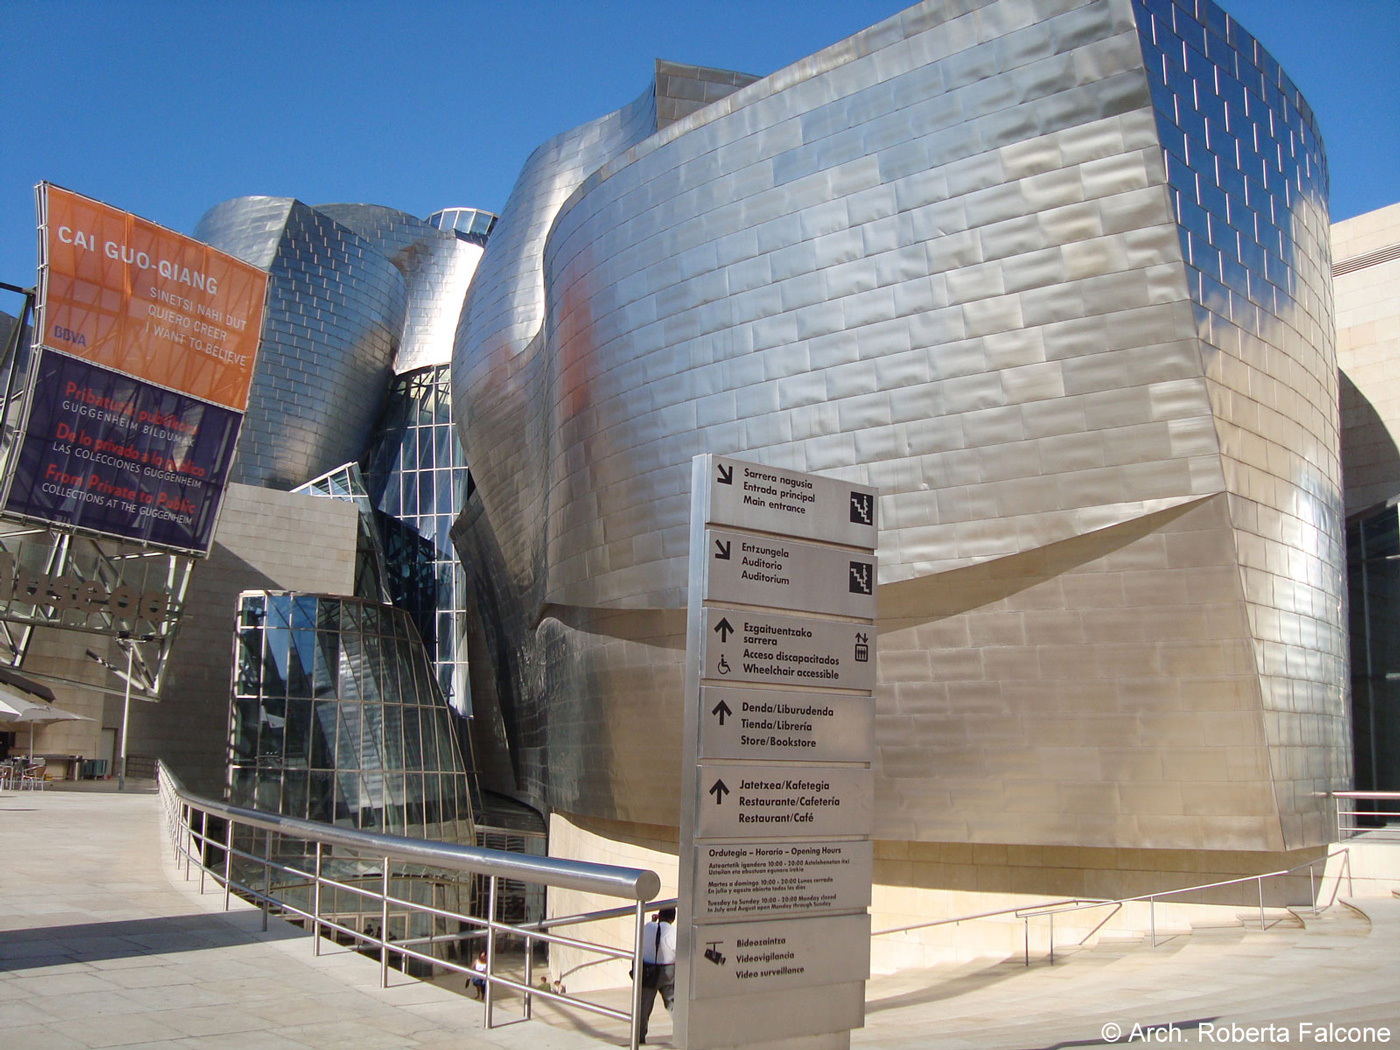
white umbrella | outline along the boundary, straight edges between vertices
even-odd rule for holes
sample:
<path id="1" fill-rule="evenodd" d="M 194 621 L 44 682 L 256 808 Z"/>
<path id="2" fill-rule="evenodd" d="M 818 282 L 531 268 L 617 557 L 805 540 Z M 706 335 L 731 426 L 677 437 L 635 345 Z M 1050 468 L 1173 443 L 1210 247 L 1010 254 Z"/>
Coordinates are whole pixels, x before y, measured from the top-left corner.
<path id="1" fill-rule="evenodd" d="M 33 760 L 34 727 L 55 722 L 92 719 L 54 706 L 49 702 L 27 695 L 7 683 L 0 681 L 0 723 L 11 724 L 25 724 L 30 726 L 29 759 Z"/>

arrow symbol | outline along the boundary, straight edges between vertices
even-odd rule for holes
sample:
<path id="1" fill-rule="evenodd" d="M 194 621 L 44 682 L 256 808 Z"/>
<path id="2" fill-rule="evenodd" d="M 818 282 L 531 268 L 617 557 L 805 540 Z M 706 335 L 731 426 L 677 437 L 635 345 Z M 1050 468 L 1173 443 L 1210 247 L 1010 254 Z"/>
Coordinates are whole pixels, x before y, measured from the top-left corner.
<path id="1" fill-rule="evenodd" d="M 719 474 L 718 479 L 719 484 L 732 485 L 733 475 L 733 468 L 724 466 L 723 464 L 717 464 Z"/>
<path id="2" fill-rule="evenodd" d="M 725 794 L 729 794 L 730 790 L 721 779 L 717 779 L 708 792 L 715 796 L 716 804 L 721 805 Z"/>
<path id="3" fill-rule="evenodd" d="M 720 633 L 722 643 L 727 641 L 729 634 L 734 633 L 734 629 L 726 618 L 722 618 L 714 628 L 715 632 Z"/>
<path id="4" fill-rule="evenodd" d="M 717 551 L 715 556 L 717 560 L 731 560 L 731 552 L 732 542 L 724 542 L 719 540 L 715 540 L 715 544 Z"/>
<path id="5" fill-rule="evenodd" d="M 725 718 L 733 713 L 731 709 L 722 698 L 710 713 L 718 715 L 719 723 L 721 727 L 725 724 Z"/>

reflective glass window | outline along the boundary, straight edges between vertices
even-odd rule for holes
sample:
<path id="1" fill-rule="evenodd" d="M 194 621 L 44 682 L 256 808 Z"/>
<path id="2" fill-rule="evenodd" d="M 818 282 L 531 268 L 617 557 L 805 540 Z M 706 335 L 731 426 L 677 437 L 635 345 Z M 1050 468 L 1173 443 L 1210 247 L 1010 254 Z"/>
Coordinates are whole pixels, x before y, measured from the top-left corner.
<path id="1" fill-rule="evenodd" d="M 444 796 L 466 794 L 466 773 L 456 747 L 447 704 L 432 679 L 408 613 L 355 600 L 322 598 L 288 602 L 276 594 L 264 603 L 271 628 L 242 628 L 239 638 L 240 682 L 249 695 L 233 699 L 230 750 L 235 803 L 277 805 L 293 815 L 375 829 L 384 827 L 470 842 L 470 817 L 442 804 Z M 250 601 L 240 611 L 240 622 L 249 622 L 257 614 Z M 340 633 L 324 627 L 342 624 Z"/>
<path id="2" fill-rule="evenodd" d="M 310 759 L 313 708 L 311 700 L 301 699 L 288 699 L 286 707 L 286 718 L 284 764 L 289 769 L 305 768 L 309 765 Z M 291 812 L 300 812 L 299 808 Z"/>

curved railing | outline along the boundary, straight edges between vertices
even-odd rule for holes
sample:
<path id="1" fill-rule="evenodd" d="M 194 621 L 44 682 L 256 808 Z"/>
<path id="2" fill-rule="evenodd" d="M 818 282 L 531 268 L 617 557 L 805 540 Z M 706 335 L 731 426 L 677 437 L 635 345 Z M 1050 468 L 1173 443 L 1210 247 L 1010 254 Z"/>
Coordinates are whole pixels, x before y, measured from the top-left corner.
<path id="1" fill-rule="evenodd" d="M 1307 869 L 1309 880 L 1309 900 L 1314 916 L 1334 904 L 1340 891 L 1341 872 L 1336 877 L 1331 898 L 1325 906 L 1318 903 L 1317 868 L 1321 866 L 1325 875 L 1328 863 L 1336 857 L 1342 857 L 1342 869 L 1350 881 L 1350 854 L 1345 846 L 1324 856 L 1288 869 L 1111 900 L 1089 900 L 1023 908 L 1015 913 L 1026 923 L 1026 964 L 1029 965 L 1029 923 L 1032 918 L 1049 917 L 1049 959 L 1054 962 L 1054 916 L 1094 908 L 1111 908 L 1112 912 L 1097 924 L 1090 933 L 1095 932 L 1128 903 L 1147 903 L 1149 910 L 1149 929 L 1152 947 L 1157 947 L 1156 903 L 1166 898 L 1235 886 L 1256 885 L 1260 931 L 1268 929 L 1264 885 L 1266 880 L 1286 878 Z"/>
<path id="2" fill-rule="evenodd" d="M 235 806 L 189 793 L 162 762 L 158 769 L 158 784 L 172 843 L 188 878 L 192 867 L 199 868 L 201 892 L 208 876 L 224 887 L 226 909 L 233 891 L 262 907 L 264 929 L 271 908 L 303 918 L 311 931 L 315 954 L 319 955 L 324 933 L 344 936 L 379 955 L 382 986 L 387 986 L 391 956 L 418 961 L 484 981 L 484 1027 L 492 1027 L 496 993 L 507 988 L 523 995 L 525 1017 L 535 996 L 628 1022 L 633 1050 L 638 1046 L 642 934 L 646 905 L 660 893 L 660 878 L 653 871 L 540 857 L 354 830 Z M 631 905 L 613 912 L 635 916 L 631 950 L 550 932 L 567 922 L 583 922 L 599 916 L 591 914 L 526 925 L 497 921 L 500 883 L 503 879 L 624 899 Z M 620 1010 L 564 992 L 532 986 L 533 947 L 537 942 L 591 952 L 603 959 L 629 959 L 634 977 L 629 1011 Z M 391 884 L 404 876 L 391 874 L 394 862 L 453 875 L 484 877 L 488 883 L 487 917 L 470 915 L 393 895 Z M 324 913 L 320 905 L 325 887 L 379 905 L 379 929 L 355 930 Z M 390 911 L 399 916 L 414 912 L 457 924 L 466 933 L 423 937 L 391 937 Z M 330 876 L 323 870 L 334 846 L 351 852 L 356 860 L 382 862 L 380 872 L 348 882 Z M 484 974 L 463 963 L 426 953 L 435 944 L 485 939 L 487 959 Z M 523 979 L 497 971 L 499 936 L 519 938 L 525 945 Z M 306 844 L 308 868 L 280 862 L 272 847 L 276 839 Z M 235 876 L 235 859 L 263 872 L 263 888 L 239 882 Z M 261 833 L 262 853 L 240 847 L 236 828 Z M 306 892 L 307 907 L 294 904 L 292 889 Z M 274 878 L 283 880 L 274 891 Z"/>
<path id="3" fill-rule="evenodd" d="M 1309 899 L 1315 915 L 1336 903 L 1343 874 L 1338 872 L 1330 899 L 1326 905 L 1319 905 L 1316 868 L 1321 865 L 1325 874 L 1327 864 L 1335 858 L 1342 857 L 1342 871 L 1350 884 L 1350 854 L 1345 846 L 1316 859 L 1289 869 L 1115 899 L 1085 898 L 1065 898 L 940 919 L 874 931 L 872 938 L 988 919 L 1013 917 L 1023 922 L 1025 966 L 1030 966 L 1030 919 L 1048 918 L 1049 961 L 1053 964 L 1055 956 L 1054 917 L 1091 909 L 1107 908 L 1111 910 L 1078 943 L 1083 944 L 1128 904 L 1143 903 L 1148 904 L 1151 944 L 1157 947 L 1156 904 L 1160 899 L 1233 886 L 1257 883 L 1260 930 L 1266 929 L 1264 882 L 1268 880 L 1293 876 L 1306 869 L 1309 876 Z"/>

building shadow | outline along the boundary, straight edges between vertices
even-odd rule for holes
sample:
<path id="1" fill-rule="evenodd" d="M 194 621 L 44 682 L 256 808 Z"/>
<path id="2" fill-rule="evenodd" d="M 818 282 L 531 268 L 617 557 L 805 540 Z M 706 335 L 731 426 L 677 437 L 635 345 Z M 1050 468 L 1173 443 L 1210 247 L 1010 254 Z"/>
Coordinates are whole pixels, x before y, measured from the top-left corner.
<path id="1" fill-rule="evenodd" d="M 37 969 L 43 967 L 164 955 L 234 946 L 256 940 L 281 940 L 305 936 L 303 932 L 282 922 L 271 923 L 266 933 L 243 930 L 223 913 L 204 915 L 179 915 L 150 918 L 5 930 L 0 948 L 0 972 Z"/>
<path id="2" fill-rule="evenodd" d="M 1339 369 L 1339 397 L 1341 420 L 1341 461 L 1348 516 L 1386 501 L 1400 490 L 1400 453 L 1387 422 L 1346 373 Z"/>

